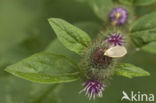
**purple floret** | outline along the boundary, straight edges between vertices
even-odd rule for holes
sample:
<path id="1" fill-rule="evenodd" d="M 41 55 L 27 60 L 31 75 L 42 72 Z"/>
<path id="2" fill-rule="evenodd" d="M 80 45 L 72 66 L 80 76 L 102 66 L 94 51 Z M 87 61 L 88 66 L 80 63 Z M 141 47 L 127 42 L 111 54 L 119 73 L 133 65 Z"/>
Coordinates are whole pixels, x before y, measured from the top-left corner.
<path id="1" fill-rule="evenodd" d="M 84 85 L 84 89 L 80 91 L 80 93 L 85 91 L 86 93 L 87 96 L 88 94 L 89 99 L 94 98 L 95 100 L 95 96 L 102 97 L 103 95 L 102 91 L 103 92 L 104 91 L 104 87 L 103 84 L 96 80 L 88 80 Z"/>
<path id="2" fill-rule="evenodd" d="M 107 39 L 108 43 L 114 46 L 123 46 L 124 42 L 124 40 L 123 36 L 119 33 L 115 33 L 109 36 L 108 37 Z"/>
<path id="3" fill-rule="evenodd" d="M 125 9 L 121 7 L 117 7 L 119 8 L 113 8 L 109 16 L 110 20 L 111 21 L 113 25 L 122 25 L 126 23 L 128 19 L 128 11 Z"/>

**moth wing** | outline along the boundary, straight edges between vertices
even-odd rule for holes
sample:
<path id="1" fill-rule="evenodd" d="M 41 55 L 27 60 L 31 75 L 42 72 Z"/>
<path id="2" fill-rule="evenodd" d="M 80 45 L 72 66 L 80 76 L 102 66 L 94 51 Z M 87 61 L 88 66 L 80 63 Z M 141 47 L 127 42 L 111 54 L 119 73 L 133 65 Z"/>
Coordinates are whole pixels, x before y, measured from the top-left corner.
<path id="1" fill-rule="evenodd" d="M 104 54 L 105 55 L 109 57 L 116 58 L 122 57 L 126 55 L 127 53 L 127 51 L 125 47 L 123 46 L 114 46 L 116 47 L 112 47 L 106 50 Z"/>

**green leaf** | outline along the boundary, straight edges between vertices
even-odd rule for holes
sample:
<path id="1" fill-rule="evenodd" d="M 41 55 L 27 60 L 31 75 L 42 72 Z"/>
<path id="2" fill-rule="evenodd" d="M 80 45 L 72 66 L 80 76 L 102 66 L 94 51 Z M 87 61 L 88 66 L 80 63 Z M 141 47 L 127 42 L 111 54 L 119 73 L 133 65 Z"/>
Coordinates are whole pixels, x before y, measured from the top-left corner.
<path id="1" fill-rule="evenodd" d="M 57 98 L 59 87 L 61 86 L 50 84 L 43 84 L 33 83 L 26 81 L 22 79 L 17 78 L 13 76 L 8 76 L 4 78 L 0 78 L 0 84 L 1 82 L 0 89 L 0 103 L 60 103 L 59 100 L 58 96 Z"/>
<path id="2" fill-rule="evenodd" d="M 148 30 L 156 28 L 156 18 L 155 20 L 156 16 L 156 12 L 152 12 L 154 13 L 151 13 L 147 15 L 142 17 L 135 22 L 130 28 L 130 30 L 131 32 L 142 31 Z"/>
<path id="3" fill-rule="evenodd" d="M 69 82 L 74 81 L 78 79 L 78 74 L 79 74 L 78 70 L 78 66 L 72 61 L 66 57 L 61 55 L 54 54 L 54 53 L 43 52 L 34 55 L 19 62 L 13 65 L 7 67 L 5 70 L 10 73 L 16 76 L 29 80 L 34 82 L 45 83 L 56 83 Z"/>
<path id="4" fill-rule="evenodd" d="M 84 49 L 88 46 L 88 44 L 91 40 L 87 33 L 76 27 L 65 21 L 61 19 L 55 18 L 51 18 L 50 17 L 49 22 L 51 26 L 55 32 L 58 38 L 66 48 L 70 49 L 70 50 L 75 52 L 79 54 L 82 54 Z"/>
<path id="5" fill-rule="evenodd" d="M 134 0 L 119 0 L 120 3 L 127 5 L 132 5 Z"/>
<path id="6" fill-rule="evenodd" d="M 136 46 L 139 47 L 143 46 L 151 42 L 156 41 L 156 29 L 151 30 L 153 29 L 146 31 L 141 31 L 135 32 L 131 34 L 132 39 Z"/>
<path id="7" fill-rule="evenodd" d="M 142 47 L 142 50 L 152 53 L 156 53 L 156 42 L 150 42 L 150 43 Z"/>
<path id="8" fill-rule="evenodd" d="M 96 15 L 101 19 L 103 20 L 107 20 L 108 19 L 108 15 L 110 11 L 112 8 L 113 3 L 112 0 L 88 0 L 88 1 Z"/>
<path id="9" fill-rule="evenodd" d="M 139 6 L 143 6 L 150 5 L 156 2 L 156 0 L 133 0 L 134 4 L 135 5 Z"/>
<path id="10" fill-rule="evenodd" d="M 31 90 L 30 88 L 31 93 L 29 94 L 30 98 L 28 103 L 60 103 L 60 97 L 59 99 L 58 94 L 60 90 L 60 85 L 56 84 L 55 85 L 53 84 L 40 84 L 32 83 L 31 86 Z"/>
<path id="11" fill-rule="evenodd" d="M 83 3 L 87 1 L 88 0 L 74 0 L 77 2 Z"/>
<path id="12" fill-rule="evenodd" d="M 144 76 L 149 76 L 150 74 L 150 73 L 142 69 L 141 68 L 134 65 L 133 64 L 123 63 L 124 64 L 120 64 L 120 66 L 116 69 L 115 74 L 118 75 L 119 75 L 130 78 Z"/>
<path id="13" fill-rule="evenodd" d="M 136 6 L 145 6 L 150 5 L 156 2 L 156 0 L 119 0 L 119 2 L 124 4 L 127 5 L 132 5 L 132 4 Z"/>

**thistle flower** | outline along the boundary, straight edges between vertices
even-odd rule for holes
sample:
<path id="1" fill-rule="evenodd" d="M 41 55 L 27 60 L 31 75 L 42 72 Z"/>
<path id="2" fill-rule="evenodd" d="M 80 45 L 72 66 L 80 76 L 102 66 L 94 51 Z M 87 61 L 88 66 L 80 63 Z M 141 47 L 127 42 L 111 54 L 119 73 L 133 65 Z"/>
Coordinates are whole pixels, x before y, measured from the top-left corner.
<path id="1" fill-rule="evenodd" d="M 81 90 L 80 93 L 84 92 L 85 90 L 86 94 L 87 96 L 88 94 L 89 100 L 93 98 L 94 100 L 96 96 L 101 97 L 103 96 L 103 93 L 102 93 L 104 90 L 104 85 L 98 81 L 96 80 L 91 80 L 93 79 L 89 80 L 84 84 L 84 89 Z"/>
<path id="2" fill-rule="evenodd" d="M 119 8 L 113 8 L 109 16 L 109 17 L 111 21 L 113 26 L 120 25 L 121 25 L 125 24 L 128 19 L 128 11 L 125 9 L 121 7 L 117 7 Z"/>
<path id="3" fill-rule="evenodd" d="M 124 40 L 123 36 L 119 33 L 115 33 L 107 37 L 107 39 L 108 43 L 114 46 L 123 46 L 124 42 Z"/>
<path id="4" fill-rule="evenodd" d="M 103 96 L 103 92 L 105 88 L 109 81 L 108 81 L 111 77 L 113 74 L 115 70 L 116 62 L 117 62 L 116 59 L 122 57 L 126 54 L 127 50 L 125 53 L 125 48 L 126 47 L 122 46 L 124 41 L 123 38 L 123 36 L 119 33 L 114 33 L 109 36 L 105 38 L 101 38 L 96 41 L 95 44 L 91 45 L 93 47 L 89 48 L 89 49 L 84 58 L 82 62 L 82 71 L 84 71 L 84 75 L 82 75 L 82 78 L 86 80 L 88 80 L 83 84 L 84 88 L 79 93 L 86 92 L 85 94 L 89 97 L 89 100 L 93 98 L 94 100 L 96 96 L 97 97 L 101 97 Z"/>

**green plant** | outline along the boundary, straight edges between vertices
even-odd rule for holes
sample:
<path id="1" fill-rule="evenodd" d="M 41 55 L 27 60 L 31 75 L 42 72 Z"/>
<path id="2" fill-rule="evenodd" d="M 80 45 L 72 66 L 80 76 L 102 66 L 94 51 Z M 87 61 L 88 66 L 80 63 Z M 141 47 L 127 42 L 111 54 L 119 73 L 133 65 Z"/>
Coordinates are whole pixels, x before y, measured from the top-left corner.
<path id="1" fill-rule="evenodd" d="M 57 36 L 57 39 L 52 42 L 51 45 L 41 52 L 35 54 L 12 65 L 10 65 L 4 70 L 18 77 L 35 82 L 46 84 L 63 83 L 75 81 L 80 80 L 85 83 L 84 87 L 87 87 L 81 91 L 86 91 L 90 99 L 96 96 L 102 97 L 102 92 L 107 85 L 112 75 L 117 75 L 126 77 L 130 78 L 144 76 L 149 76 L 150 73 L 139 67 L 129 63 L 123 63 L 124 61 L 120 60 L 127 54 L 128 55 L 132 52 L 138 52 L 135 50 L 143 50 L 152 53 L 156 53 L 156 16 L 156 12 L 153 12 L 142 17 L 140 17 L 135 13 L 134 6 L 139 5 L 143 6 L 148 5 L 156 1 L 154 0 L 150 0 L 142 2 L 141 0 L 121 0 L 117 1 L 107 0 L 89 0 L 83 2 L 87 2 L 91 7 L 95 13 L 102 21 L 103 25 L 100 29 L 98 34 L 94 34 L 94 38 L 90 38 L 89 34 L 75 26 L 62 19 L 56 18 L 52 18 L 48 19 L 50 24 Z M 123 8 L 127 11 L 122 11 L 118 13 L 114 14 L 113 9 Z M 126 16 L 128 12 L 128 17 L 121 17 L 123 12 L 124 12 Z M 55 86 L 51 89 L 55 89 L 58 85 L 53 85 Z M 115 18 L 109 15 L 113 13 Z M 119 20 L 123 18 L 125 21 Z M 93 87 L 95 85 L 96 89 Z M 94 85 L 90 85 L 93 83 Z M 109 52 L 106 54 L 104 53 Z M 118 47 L 124 47 L 122 48 Z"/>

